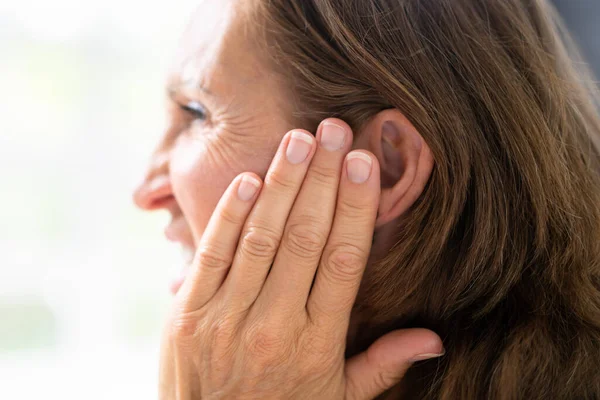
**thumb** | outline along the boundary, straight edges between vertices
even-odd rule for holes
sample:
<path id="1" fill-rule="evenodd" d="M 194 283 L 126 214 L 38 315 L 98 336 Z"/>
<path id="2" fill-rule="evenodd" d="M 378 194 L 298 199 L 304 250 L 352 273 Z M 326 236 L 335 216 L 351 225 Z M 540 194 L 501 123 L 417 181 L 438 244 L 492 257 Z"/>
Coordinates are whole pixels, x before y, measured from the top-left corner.
<path id="1" fill-rule="evenodd" d="M 442 342 L 438 335 L 429 330 L 419 328 L 399 330 L 388 333 L 377 340 L 365 351 L 348 360 L 345 367 L 346 383 L 346 398 L 354 400 L 365 399 L 372 399 L 398 383 L 412 364 L 417 361 L 438 357 L 444 354 L 444 350 Z"/>

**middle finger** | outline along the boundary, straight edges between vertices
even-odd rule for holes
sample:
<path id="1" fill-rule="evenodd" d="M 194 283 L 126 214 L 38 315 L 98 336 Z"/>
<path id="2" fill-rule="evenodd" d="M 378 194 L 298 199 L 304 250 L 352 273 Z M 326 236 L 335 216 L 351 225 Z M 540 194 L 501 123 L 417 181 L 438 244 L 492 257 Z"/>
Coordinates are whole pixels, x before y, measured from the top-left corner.
<path id="1" fill-rule="evenodd" d="M 266 304 L 270 310 L 277 309 L 285 310 L 296 309 L 304 309 L 321 255 L 331 229 L 344 157 L 352 145 L 352 129 L 340 119 L 329 118 L 320 125 L 317 134 L 318 147 L 290 215 L 284 231 L 282 240 L 274 262 L 258 301 Z"/>
<path id="2" fill-rule="evenodd" d="M 233 261 L 231 270 L 223 286 L 224 294 L 231 307 L 244 312 L 253 304 L 262 288 L 278 248 L 286 221 L 301 185 L 315 150 L 315 138 L 305 130 L 294 130 L 286 134 L 264 180 L 263 188 L 244 226 Z"/>

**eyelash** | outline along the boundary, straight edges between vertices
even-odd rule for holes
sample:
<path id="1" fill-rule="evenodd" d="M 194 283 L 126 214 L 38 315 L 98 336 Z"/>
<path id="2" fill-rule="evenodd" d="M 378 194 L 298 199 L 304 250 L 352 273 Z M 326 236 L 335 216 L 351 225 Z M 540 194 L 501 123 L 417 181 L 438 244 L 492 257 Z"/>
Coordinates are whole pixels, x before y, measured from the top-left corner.
<path id="1" fill-rule="evenodd" d="M 200 104 L 199 102 L 195 101 L 191 101 L 186 104 L 179 104 L 179 107 L 185 112 L 196 120 L 200 120 L 204 121 L 207 117 L 207 113 L 205 107 Z"/>

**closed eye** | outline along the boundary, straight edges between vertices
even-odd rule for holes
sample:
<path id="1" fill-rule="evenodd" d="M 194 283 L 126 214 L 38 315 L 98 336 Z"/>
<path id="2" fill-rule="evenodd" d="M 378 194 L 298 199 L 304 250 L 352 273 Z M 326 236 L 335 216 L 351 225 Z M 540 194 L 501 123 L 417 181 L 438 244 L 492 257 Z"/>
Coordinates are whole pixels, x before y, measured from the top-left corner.
<path id="1" fill-rule="evenodd" d="M 179 104 L 179 107 L 195 119 L 201 120 L 205 120 L 207 116 L 206 109 L 199 102 L 195 101 L 191 101 L 185 104 Z"/>
<path id="2" fill-rule="evenodd" d="M 175 89 L 169 88 L 168 94 L 171 99 L 178 107 L 181 110 L 189 117 L 193 120 L 205 121 L 207 119 L 208 115 L 207 109 L 199 101 L 195 100 L 189 100 Z"/>

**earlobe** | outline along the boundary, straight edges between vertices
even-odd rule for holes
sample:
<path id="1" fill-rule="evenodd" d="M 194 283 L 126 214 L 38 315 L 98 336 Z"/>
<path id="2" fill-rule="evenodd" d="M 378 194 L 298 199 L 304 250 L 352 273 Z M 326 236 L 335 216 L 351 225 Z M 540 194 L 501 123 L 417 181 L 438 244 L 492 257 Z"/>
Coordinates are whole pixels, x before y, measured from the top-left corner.
<path id="1" fill-rule="evenodd" d="M 434 162 L 430 148 L 416 129 L 398 109 L 389 109 L 380 112 L 366 125 L 361 134 L 367 136 L 369 149 L 377 156 L 380 163 L 382 188 L 380 200 L 379 213 L 376 225 L 381 226 L 405 214 L 421 195 L 432 173 Z"/>

